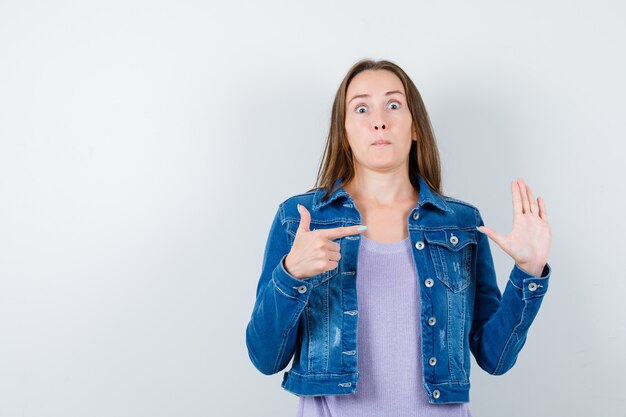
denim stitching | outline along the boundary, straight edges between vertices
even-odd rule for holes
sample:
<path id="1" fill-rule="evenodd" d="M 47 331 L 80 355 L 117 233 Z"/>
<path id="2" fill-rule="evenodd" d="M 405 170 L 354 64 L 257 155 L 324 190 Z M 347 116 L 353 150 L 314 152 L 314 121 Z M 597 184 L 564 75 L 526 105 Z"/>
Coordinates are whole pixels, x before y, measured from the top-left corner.
<path id="1" fill-rule="evenodd" d="M 519 342 L 519 338 L 515 332 L 512 332 L 504 347 L 499 359 L 498 364 L 497 363 L 495 370 L 494 368 L 493 374 L 500 374 L 501 369 L 504 365 L 504 359 L 507 355 L 510 350 L 510 349 L 513 344 L 513 336 Z"/>
<path id="2" fill-rule="evenodd" d="M 524 317 L 528 304 L 523 298 L 524 306 L 520 315 L 520 319 L 518 323 L 514 328 L 500 356 L 498 363 L 494 372 L 500 373 L 499 372 L 504 362 L 504 358 L 508 352 L 510 347 L 509 345 L 514 335 L 519 342 L 519 338 L 517 334 L 517 330 L 523 322 Z"/>
<path id="3" fill-rule="evenodd" d="M 460 362 L 461 366 L 460 368 L 463 375 L 464 380 L 468 379 L 465 372 L 464 355 L 464 351 L 463 347 L 465 332 L 465 323 L 466 301 L 466 297 L 462 297 L 462 304 L 461 313 L 462 311 L 461 320 L 461 329 L 460 335 L 461 333 L 461 349 Z"/>
<path id="4" fill-rule="evenodd" d="M 411 229 L 425 232 L 436 231 L 460 231 L 470 233 L 476 232 L 475 225 L 463 226 L 456 226 L 458 225 L 453 226 L 447 225 L 437 226 L 433 226 L 413 225 L 415 226 Z"/>
<path id="5" fill-rule="evenodd" d="M 287 337 L 291 330 L 294 326 L 297 321 L 297 319 L 302 312 L 302 310 L 296 310 L 291 320 L 290 324 L 285 331 L 281 343 L 275 363 L 274 367 L 273 372 L 274 373 L 278 372 L 279 368 L 280 360 L 284 354 L 284 350 L 286 346 Z"/>
<path id="6" fill-rule="evenodd" d="M 324 321 L 324 325 L 327 330 L 327 339 L 324 345 L 324 356 L 323 360 L 324 368 L 327 372 L 329 366 L 329 362 L 330 336 L 330 327 L 329 323 L 330 317 L 329 319 L 330 311 L 330 286 L 325 282 L 325 297 L 326 307 L 325 305 L 326 310 L 323 315 Z"/>
<path id="7" fill-rule="evenodd" d="M 444 199 L 445 201 L 449 202 L 453 202 L 475 209 L 473 210 L 478 210 L 476 207 L 464 201 L 459 200 L 451 197 L 445 196 Z"/>
<path id="8" fill-rule="evenodd" d="M 306 312 L 311 308 L 307 306 L 305 309 L 305 314 L 307 321 L 307 327 L 308 343 L 307 366 L 307 371 L 311 371 L 312 368 L 313 370 L 312 363 L 312 342 L 311 325 L 310 320 L 311 322 L 311 316 L 310 312 Z"/>
<path id="9" fill-rule="evenodd" d="M 434 249 L 436 250 L 431 250 L 431 257 L 435 266 L 435 271 L 438 278 L 451 289 L 456 293 L 463 291 L 471 284 L 471 243 L 463 248 L 457 255 L 461 257 L 462 267 L 460 274 L 462 280 L 458 288 L 455 286 L 448 273 L 445 250 L 437 245 Z M 441 274 L 438 273 L 438 267 L 441 271 Z"/>
<path id="10" fill-rule="evenodd" d="M 451 334 L 451 319 L 450 321 L 451 313 L 451 303 L 450 290 L 446 289 L 447 305 L 447 322 L 446 324 L 447 332 L 446 332 L 448 336 Z M 452 367 L 452 354 L 451 337 L 448 337 L 448 363 L 449 373 L 451 379 L 453 374 Z"/>
<path id="11" fill-rule="evenodd" d="M 296 300 L 302 303 L 302 304 L 306 304 L 306 302 L 302 300 L 297 297 L 292 296 L 284 292 L 277 283 L 274 277 L 272 277 L 272 280 L 271 280 L 276 289 L 282 294 L 286 297 L 292 299 Z"/>
<path id="12" fill-rule="evenodd" d="M 439 259 L 440 267 L 442 271 L 442 277 L 444 281 L 449 283 L 449 275 L 448 273 L 447 264 L 445 260 L 445 254 L 443 251 L 443 249 L 438 246 L 437 245 L 436 249 Z"/>
<path id="13" fill-rule="evenodd" d="M 292 373 L 300 377 L 302 377 L 302 379 L 310 379 L 312 375 L 313 375 L 317 377 L 321 376 L 324 377 L 330 376 L 328 377 L 350 377 L 357 373 L 351 373 L 347 374 L 343 373 L 311 373 L 303 374 L 299 373 L 294 370 L 290 370 L 289 373 Z"/>

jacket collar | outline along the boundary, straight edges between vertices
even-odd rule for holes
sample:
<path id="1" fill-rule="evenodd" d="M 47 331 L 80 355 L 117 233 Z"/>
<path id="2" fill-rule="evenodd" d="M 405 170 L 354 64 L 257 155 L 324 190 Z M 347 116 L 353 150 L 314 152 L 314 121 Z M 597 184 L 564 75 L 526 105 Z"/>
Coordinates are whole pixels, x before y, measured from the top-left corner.
<path id="1" fill-rule="evenodd" d="M 432 191 L 423 179 L 421 175 L 418 175 L 418 179 L 420 187 L 419 196 L 417 207 L 418 208 L 427 203 L 432 205 L 437 208 L 444 211 L 453 212 L 446 202 L 443 197 Z M 315 191 L 312 209 L 317 210 L 337 199 L 342 199 L 340 198 L 351 200 L 350 196 L 342 186 L 333 192 L 326 200 L 321 200 L 325 192 L 325 189 L 320 188 Z M 334 182 L 333 188 L 341 184 L 341 179 L 339 179 Z"/>

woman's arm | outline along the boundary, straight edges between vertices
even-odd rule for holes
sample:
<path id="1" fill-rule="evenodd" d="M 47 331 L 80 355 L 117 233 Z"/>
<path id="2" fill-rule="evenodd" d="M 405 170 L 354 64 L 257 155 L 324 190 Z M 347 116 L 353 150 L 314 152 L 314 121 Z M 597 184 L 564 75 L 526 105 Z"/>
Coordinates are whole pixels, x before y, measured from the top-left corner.
<path id="1" fill-rule="evenodd" d="M 548 286 L 552 268 L 546 263 L 540 276 L 535 276 L 521 269 L 516 263 L 511 272 L 502 296 L 497 285 L 496 276 L 487 235 L 479 233 L 477 240 L 476 289 L 473 321 L 469 336 L 470 348 L 479 366 L 491 374 L 500 375 L 506 372 L 515 364 L 517 357 L 525 342 L 528 331 L 538 311 Z M 478 212 L 477 213 L 479 227 L 484 224 Z"/>
<path id="2" fill-rule="evenodd" d="M 542 198 L 535 202 L 530 188 L 520 179 L 511 186 L 514 212 L 513 227 L 508 235 L 502 236 L 493 229 L 485 226 L 479 212 L 476 211 L 477 228 L 480 232 L 477 241 L 476 290 L 473 322 L 470 332 L 470 348 L 480 367 L 492 374 L 502 374 L 513 366 L 521 349 L 524 345 L 529 328 L 538 311 L 548 286 L 552 268 L 546 263 L 551 241 L 551 230 L 547 220 L 547 212 Z M 503 294 L 499 292 L 488 237 L 493 240 L 514 259 L 515 263 Z"/>
<path id="3" fill-rule="evenodd" d="M 265 249 L 261 273 L 256 292 L 256 301 L 246 331 L 246 343 L 250 359 L 256 368 L 264 374 L 269 375 L 277 373 L 286 367 L 294 354 L 297 338 L 297 324 L 307 302 L 312 285 L 303 280 L 299 280 L 288 273 L 285 268 L 283 262 L 290 249 L 290 243 L 285 229 L 283 225 L 284 213 L 282 203 L 278 208 L 271 226 Z"/>

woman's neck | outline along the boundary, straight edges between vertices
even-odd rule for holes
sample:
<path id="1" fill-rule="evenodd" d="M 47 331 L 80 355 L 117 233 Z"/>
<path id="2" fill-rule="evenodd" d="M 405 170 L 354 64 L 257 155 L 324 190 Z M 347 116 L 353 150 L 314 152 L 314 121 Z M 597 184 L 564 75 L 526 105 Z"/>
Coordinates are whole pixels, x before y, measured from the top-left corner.
<path id="1" fill-rule="evenodd" d="M 387 174 L 383 175 L 374 175 L 367 177 L 356 177 L 343 187 L 354 200 L 366 201 L 371 204 L 382 206 L 392 206 L 410 201 L 417 202 L 418 196 L 417 192 L 406 175 L 402 177 Z"/>

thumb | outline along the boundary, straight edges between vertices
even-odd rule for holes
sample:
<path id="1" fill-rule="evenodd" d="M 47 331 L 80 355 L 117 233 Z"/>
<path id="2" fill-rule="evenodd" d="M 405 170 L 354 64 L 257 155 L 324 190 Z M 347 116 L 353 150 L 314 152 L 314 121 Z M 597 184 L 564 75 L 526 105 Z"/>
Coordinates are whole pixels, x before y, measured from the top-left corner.
<path id="1" fill-rule="evenodd" d="M 484 226 L 480 226 L 476 229 L 480 232 L 485 234 L 497 244 L 502 247 L 503 236 L 501 236 L 495 229 L 488 227 Z"/>
<path id="2" fill-rule="evenodd" d="M 310 214 L 306 208 L 302 205 L 298 204 L 297 207 L 299 212 L 301 216 L 299 226 L 296 232 L 296 234 L 309 231 L 310 223 Z"/>

